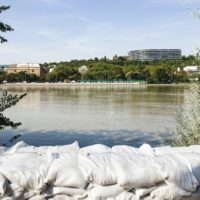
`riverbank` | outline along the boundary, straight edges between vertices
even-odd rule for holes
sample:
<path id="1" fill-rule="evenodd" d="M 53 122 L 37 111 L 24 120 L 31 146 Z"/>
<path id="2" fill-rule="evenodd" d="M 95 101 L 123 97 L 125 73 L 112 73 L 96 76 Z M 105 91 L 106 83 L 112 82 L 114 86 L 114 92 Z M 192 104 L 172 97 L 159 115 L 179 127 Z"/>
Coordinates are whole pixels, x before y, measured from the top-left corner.
<path id="1" fill-rule="evenodd" d="M 142 87 L 147 86 L 187 86 L 191 84 L 192 83 L 188 83 L 170 84 L 155 84 L 137 83 L 123 83 L 119 82 L 121 83 L 10 83 L 2 84 L 1 83 L 0 88 L 20 87 L 56 87 L 134 87 L 138 86 Z"/>

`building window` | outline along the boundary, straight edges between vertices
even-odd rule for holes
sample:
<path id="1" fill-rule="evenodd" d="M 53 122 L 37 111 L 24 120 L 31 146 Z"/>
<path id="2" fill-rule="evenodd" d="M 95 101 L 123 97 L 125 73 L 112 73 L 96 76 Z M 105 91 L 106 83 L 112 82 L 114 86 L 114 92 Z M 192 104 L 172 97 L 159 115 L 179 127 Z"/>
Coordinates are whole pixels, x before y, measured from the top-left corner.
<path id="1" fill-rule="evenodd" d="M 34 70 L 32 70 L 32 73 L 34 73 Z"/>

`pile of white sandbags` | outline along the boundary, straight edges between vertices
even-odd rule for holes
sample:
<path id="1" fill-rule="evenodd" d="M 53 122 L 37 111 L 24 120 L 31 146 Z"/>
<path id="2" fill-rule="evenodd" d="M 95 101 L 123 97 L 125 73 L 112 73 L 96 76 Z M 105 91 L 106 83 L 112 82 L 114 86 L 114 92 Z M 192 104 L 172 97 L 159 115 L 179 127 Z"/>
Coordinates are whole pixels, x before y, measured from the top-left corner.
<path id="1" fill-rule="evenodd" d="M 148 145 L 144 145 L 139 148 L 124 146 L 116 146 L 112 148 L 102 145 L 95 145 L 83 148 L 79 148 L 77 141 L 70 145 L 51 147 L 37 147 L 29 146 L 21 142 L 10 148 L 0 147 L 0 199 L 7 200 L 24 200 L 28 199 L 33 200 L 67 200 L 71 199 L 74 200 L 78 199 L 83 200 L 175 200 L 184 197 L 190 197 L 198 189 L 200 181 L 200 146 L 193 146 L 186 148 L 178 148 L 164 147 L 152 148 Z"/>

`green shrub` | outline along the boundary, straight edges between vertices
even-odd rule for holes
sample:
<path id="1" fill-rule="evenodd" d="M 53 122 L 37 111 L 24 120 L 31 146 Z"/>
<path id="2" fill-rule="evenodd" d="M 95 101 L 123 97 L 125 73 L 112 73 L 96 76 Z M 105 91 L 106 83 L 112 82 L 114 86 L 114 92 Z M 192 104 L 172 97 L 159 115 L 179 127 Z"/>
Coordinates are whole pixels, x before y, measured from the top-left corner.
<path id="1" fill-rule="evenodd" d="M 170 140 L 172 146 L 185 146 L 196 145 L 200 145 L 200 85 L 196 84 L 195 84 L 193 85 L 192 85 L 189 91 L 190 92 L 185 95 L 185 100 L 183 105 L 181 107 L 177 112 L 177 124 L 176 129 L 172 136 Z"/>

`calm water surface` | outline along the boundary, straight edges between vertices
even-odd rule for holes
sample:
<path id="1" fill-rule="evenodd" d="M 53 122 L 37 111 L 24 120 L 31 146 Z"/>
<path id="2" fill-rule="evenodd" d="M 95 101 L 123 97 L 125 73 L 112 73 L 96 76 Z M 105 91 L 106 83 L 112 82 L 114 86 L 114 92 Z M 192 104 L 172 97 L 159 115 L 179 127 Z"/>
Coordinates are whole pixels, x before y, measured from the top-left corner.
<path id="1" fill-rule="evenodd" d="M 13 93 L 20 93 L 27 92 L 28 95 L 16 106 L 6 111 L 5 115 L 13 120 L 17 122 L 22 122 L 22 126 L 16 130 L 4 130 L 0 135 L 0 139 L 1 143 L 6 142 L 9 137 L 14 134 L 21 133 L 22 137 L 21 139 L 30 144 L 38 146 L 41 145 L 58 145 L 71 143 L 77 140 L 81 146 L 84 146 L 99 143 L 105 144 L 110 146 L 118 144 L 124 144 L 138 146 L 144 143 L 151 143 L 153 146 L 161 144 L 162 139 L 168 135 L 169 129 L 175 128 L 175 116 L 176 110 L 183 102 L 184 93 L 187 92 L 187 88 L 183 86 L 135 86 L 133 87 L 101 87 L 77 88 L 73 87 L 69 88 L 45 88 L 21 87 L 16 88 L 10 87 L 7 90 Z"/>

